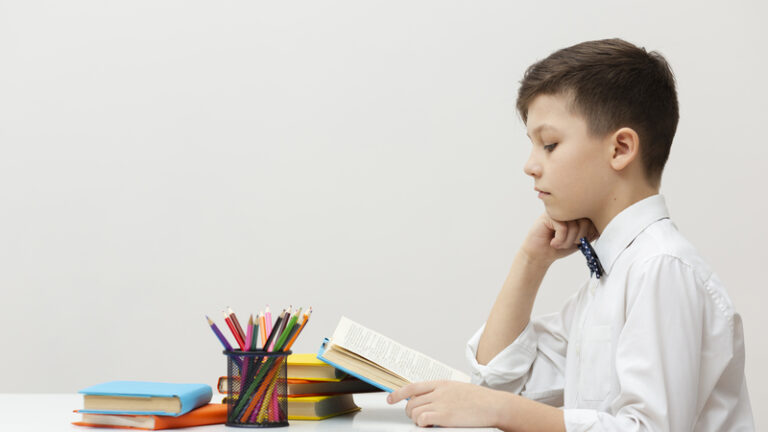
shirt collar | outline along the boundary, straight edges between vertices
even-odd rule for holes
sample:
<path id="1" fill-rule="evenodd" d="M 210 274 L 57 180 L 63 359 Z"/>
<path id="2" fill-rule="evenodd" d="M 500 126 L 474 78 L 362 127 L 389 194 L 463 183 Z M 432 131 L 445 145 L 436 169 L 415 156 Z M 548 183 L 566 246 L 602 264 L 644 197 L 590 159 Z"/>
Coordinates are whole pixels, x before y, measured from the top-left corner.
<path id="1" fill-rule="evenodd" d="M 598 239 L 594 241 L 594 249 L 606 274 L 610 273 L 612 267 L 621 252 L 627 248 L 641 232 L 654 223 L 663 219 L 669 218 L 669 214 L 663 195 L 657 194 L 639 201 L 626 208 L 614 217 L 607 225 Z"/>

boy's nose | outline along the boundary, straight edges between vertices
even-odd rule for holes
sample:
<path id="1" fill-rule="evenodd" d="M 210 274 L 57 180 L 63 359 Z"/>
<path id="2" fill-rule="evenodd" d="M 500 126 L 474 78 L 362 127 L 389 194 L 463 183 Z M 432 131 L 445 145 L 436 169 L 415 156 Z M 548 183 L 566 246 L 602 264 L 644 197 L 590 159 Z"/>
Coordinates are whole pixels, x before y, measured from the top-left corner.
<path id="1" fill-rule="evenodd" d="M 525 173 L 526 174 L 532 177 L 537 177 L 541 175 L 541 165 L 534 160 L 533 154 L 531 154 L 525 164 L 523 168 Z"/>

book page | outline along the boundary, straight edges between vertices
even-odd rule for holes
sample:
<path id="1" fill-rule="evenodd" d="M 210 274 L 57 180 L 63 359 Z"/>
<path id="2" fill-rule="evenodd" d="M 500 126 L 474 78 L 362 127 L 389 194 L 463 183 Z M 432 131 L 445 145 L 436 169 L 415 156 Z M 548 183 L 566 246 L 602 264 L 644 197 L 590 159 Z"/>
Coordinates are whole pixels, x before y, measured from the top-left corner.
<path id="1" fill-rule="evenodd" d="M 461 372 L 431 358 L 419 352 L 404 346 L 395 341 L 350 320 L 346 317 L 342 317 L 332 337 L 332 342 L 344 348 L 370 360 L 412 382 L 435 380 L 449 380 L 469 382 L 469 377 Z"/>

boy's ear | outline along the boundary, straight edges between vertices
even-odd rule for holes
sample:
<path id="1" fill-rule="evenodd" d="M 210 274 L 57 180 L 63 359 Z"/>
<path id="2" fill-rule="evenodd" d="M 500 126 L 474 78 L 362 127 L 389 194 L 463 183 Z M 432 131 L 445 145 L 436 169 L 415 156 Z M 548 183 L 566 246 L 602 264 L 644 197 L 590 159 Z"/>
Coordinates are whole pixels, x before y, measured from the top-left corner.
<path id="1" fill-rule="evenodd" d="M 620 171 L 626 168 L 635 158 L 639 157 L 640 149 L 639 147 L 640 143 L 638 134 L 631 128 L 627 127 L 623 127 L 612 134 L 610 139 L 611 149 L 611 157 L 610 164 L 615 171 Z"/>

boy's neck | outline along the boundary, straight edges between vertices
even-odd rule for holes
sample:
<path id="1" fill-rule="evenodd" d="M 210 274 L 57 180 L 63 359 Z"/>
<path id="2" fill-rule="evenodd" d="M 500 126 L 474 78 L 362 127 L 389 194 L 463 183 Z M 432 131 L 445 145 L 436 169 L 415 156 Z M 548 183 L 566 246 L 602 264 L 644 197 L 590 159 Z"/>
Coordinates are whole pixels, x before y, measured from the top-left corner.
<path id="1" fill-rule="evenodd" d="M 616 190 L 608 196 L 599 212 L 590 218 L 598 231 L 601 234 L 614 217 L 630 206 L 644 199 L 659 193 L 659 187 L 646 186 L 644 187 L 626 190 Z"/>

